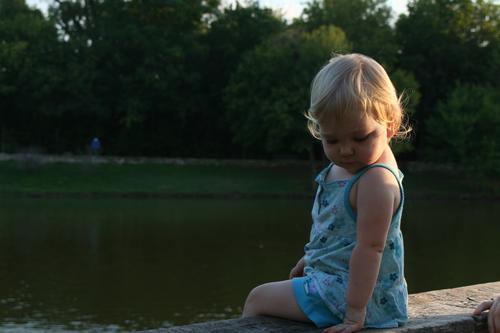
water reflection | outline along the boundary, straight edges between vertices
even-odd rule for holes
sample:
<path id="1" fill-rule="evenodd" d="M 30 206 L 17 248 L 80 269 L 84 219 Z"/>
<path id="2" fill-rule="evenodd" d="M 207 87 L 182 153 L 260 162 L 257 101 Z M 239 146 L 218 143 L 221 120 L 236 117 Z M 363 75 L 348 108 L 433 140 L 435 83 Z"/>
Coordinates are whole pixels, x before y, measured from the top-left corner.
<path id="1" fill-rule="evenodd" d="M 245 296 L 252 287 L 263 282 L 285 278 L 300 255 L 309 231 L 309 200 L 121 200 L 111 199 L 87 200 L 25 199 L 0 202 L 0 331 L 41 333 L 45 328 L 57 332 L 130 331 L 238 316 Z M 491 264 L 498 261 L 498 250 L 495 246 L 500 226 L 494 222 L 500 211 L 499 204 L 479 202 L 442 202 L 408 201 L 403 223 L 406 245 L 406 269 L 409 288 L 413 292 L 500 280 L 500 266 Z"/>
<path id="2" fill-rule="evenodd" d="M 406 255 L 405 268 L 410 291 L 415 292 L 448 288 L 487 282 L 500 281 L 500 266 L 498 262 L 500 255 L 499 239 L 500 231 L 500 225 L 497 220 L 500 215 L 500 206 L 498 202 L 490 201 L 431 201 L 419 200 L 408 202 L 406 216 L 403 227 L 405 238 Z"/>

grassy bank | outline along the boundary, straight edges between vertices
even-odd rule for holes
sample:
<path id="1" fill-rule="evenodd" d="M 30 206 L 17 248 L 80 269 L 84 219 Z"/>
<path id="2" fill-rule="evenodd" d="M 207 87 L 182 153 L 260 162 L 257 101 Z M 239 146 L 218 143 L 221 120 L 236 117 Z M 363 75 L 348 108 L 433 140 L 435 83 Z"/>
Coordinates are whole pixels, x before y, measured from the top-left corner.
<path id="1" fill-rule="evenodd" d="M 307 164 L 280 165 L 208 164 L 196 163 L 183 165 L 155 163 L 120 164 L 114 163 L 45 163 L 31 164 L 18 161 L 1 161 L 0 166 L 0 195 L 61 196 L 70 195 L 141 196 L 173 196 L 178 195 L 219 196 L 223 195 L 234 196 L 308 196 L 313 195 L 311 169 Z M 401 165 L 405 176 L 405 187 L 409 197 L 470 198 L 483 197 L 496 198 L 500 197 L 500 180 L 477 175 L 473 176 L 467 174 L 436 169 L 427 170 Z"/>
<path id="2" fill-rule="evenodd" d="M 408 197 L 428 199 L 436 198 L 471 199 L 500 199 L 500 180 L 498 176 L 495 177 L 463 170 L 458 171 L 447 168 L 415 168 L 409 165 L 406 168 L 403 164 L 402 168 L 405 175 L 404 184 Z"/>
<path id="3" fill-rule="evenodd" d="M 295 166 L 291 167 L 279 166 L 274 167 L 227 165 L 176 165 L 149 163 L 140 164 L 88 163 L 46 163 L 34 166 L 26 166 L 16 161 L 0 162 L 0 192 L 5 193 L 59 194 L 98 193 L 113 194 L 186 194 L 261 193 L 266 194 L 307 193 L 311 191 L 310 171 L 307 167 Z"/>

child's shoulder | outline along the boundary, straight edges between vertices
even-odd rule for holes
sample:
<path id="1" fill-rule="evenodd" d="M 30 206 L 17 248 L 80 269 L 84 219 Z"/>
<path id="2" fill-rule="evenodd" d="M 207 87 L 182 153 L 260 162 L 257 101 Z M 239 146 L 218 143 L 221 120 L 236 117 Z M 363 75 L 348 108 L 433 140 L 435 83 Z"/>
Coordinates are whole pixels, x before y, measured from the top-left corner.
<path id="1" fill-rule="evenodd" d="M 399 188 L 399 181 L 401 178 L 401 174 L 396 160 L 392 152 L 389 147 L 382 155 L 377 162 L 373 164 L 366 167 L 365 168 L 358 182 L 361 186 L 365 185 L 368 187 L 377 186 L 392 185 L 396 184 Z"/>
<path id="2" fill-rule="evenodd" d="M 399 170 L 397 165 L 382 164 L 377 164 L 369 167 L 359 178 L 357 186 L 365 186 L 372 189 L 376 186 L 388 186 L 395 185 L 399 186 L 398 178 L 400 178 L 399 174 Z"/>
<path id="3" fill-rule="evenodd" d="M 401 193 L 397 165 L 378 164 L 371 167 L 362 174 L 354 185 L 349 196 L 351 205 L 356 208 L 368 202 L 372 203 L 376 203 L 376 206 L 381 206 L 387 204 L 393 206 L 393 213 L 401 202 Z"/>

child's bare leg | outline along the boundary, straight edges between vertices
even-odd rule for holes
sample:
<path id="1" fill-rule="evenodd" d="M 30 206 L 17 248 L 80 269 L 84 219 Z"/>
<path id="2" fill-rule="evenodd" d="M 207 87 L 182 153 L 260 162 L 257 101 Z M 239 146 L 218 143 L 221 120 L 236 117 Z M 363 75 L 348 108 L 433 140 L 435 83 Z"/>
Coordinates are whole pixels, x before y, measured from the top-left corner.
<path id="1" fill-rule="evenodd" d="M 310 321 L 305 315 L 296 303 L 291 280 L 267 283 L 259 286 L 253 289 L 248 296 L 243 311 L 243 317 L 248 317 L 260 315 L 267 315 L 299 321 L 310 322 Z"/>

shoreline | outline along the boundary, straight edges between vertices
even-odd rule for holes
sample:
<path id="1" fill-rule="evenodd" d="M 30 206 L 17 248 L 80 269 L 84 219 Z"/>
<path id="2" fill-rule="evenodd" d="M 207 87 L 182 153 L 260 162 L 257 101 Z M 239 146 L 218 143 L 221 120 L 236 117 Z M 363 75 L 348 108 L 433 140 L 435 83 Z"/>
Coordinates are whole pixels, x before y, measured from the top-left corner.
<path id="1" fill-rule="evenodd" d="M 98 165 L 105 164 L 127 165 L 150 164 L 172 165 L 179 166 L 240 166 L 271 167 L 288 167 L 292 166 L 305 167 L 310 167 L 312 163 L 308 160 L 280 158 L 272 159 L 200 158 L 164 157 L 152 157 L 134 156 L 80 155 L 67 154 L 59 155 L 35 153 L 28 152 L 14 154 L 0 153 L 0 162 L 11 161 L 36 165 L 56 163 L 79 164 L 94 164 Z M 428 172 L 432 171 L 456 174 L 472 171 L 459 165 L 447 164 L 440 164 L 428 162 L 416 161 L 399 161 L 400 169 L 405 169 L 411 172 Z M 326 166 L 329 162 L 326 160 L 316 160 L 314 166 L 318 168 Z"/>
<path id="2" fill-rule="evenodd" d="M 153 192 L 133 191 L 115 192 L 111 191 L 73 192 L 49 191 L 0 191 L 0 197 L 39 199 L 170 199 L 179 200 L 188 199 L 211 200 L 225 199 L 232 200 L 264 199 L 277 200 L 312 200 L 314 197 L 314 192 L 308 193 L 304 192 L 276 193 L 254 192 Z M 495 201 L 500 201 L 500 195 L 480 193 L 459 193 L 439 194 L 441 193 L 427 194 L 424 193 L 416 194 L 406 194 L 406 200 L 445 201 L 450 201 L 454 200 L 463 201 L 474 201 L 478 200 Z"/>
<path id="3" fill-rule="evenodd" d="M 257 159 L 240 159 L 192 158 L 143 157 L 139 156 L 135 157 L 79 155 L 56 155 L 33 153 L 20 153 L 12 154 L 0 153 L 0 162 L 7 161 L 14 161 L 22 163 L 47 164 L 54 163 L 83 164 L 111 164 L 122 165 L 127 164 L 131 165 L 144 164 L 157 164 L 183 166 L 187 165 L 194 166 L 246 166 L 269 167 L 292 166 L 309 166 L 310 161 L 295 159 L 277 159 L 273 160 Z M 323 161 L 316 161 L 316 165 L 322 165 Z"/>
<path id="4" fill-rule="evenodd" d="M 14 154 L 0 153 L 0 166 L 2 170 L 0 197 L 29 198 L 139 198 L 194 199 L 299 199 L 312 200 L 315 192 L 314 177 L 328 161 L 316 161 L 314 165 L 305 160 L 255 160 L 127 157 L 79 155 L 45 155 L 36 153 Z M 495 177 L 473 176 L 474 173 L 453 165 L 438 165 L 422 162 L 407 162 L 400 163 L 400 167 L 405 175 L 406 198 L 412 200 L 500 200 L 500 181 Z"/>

